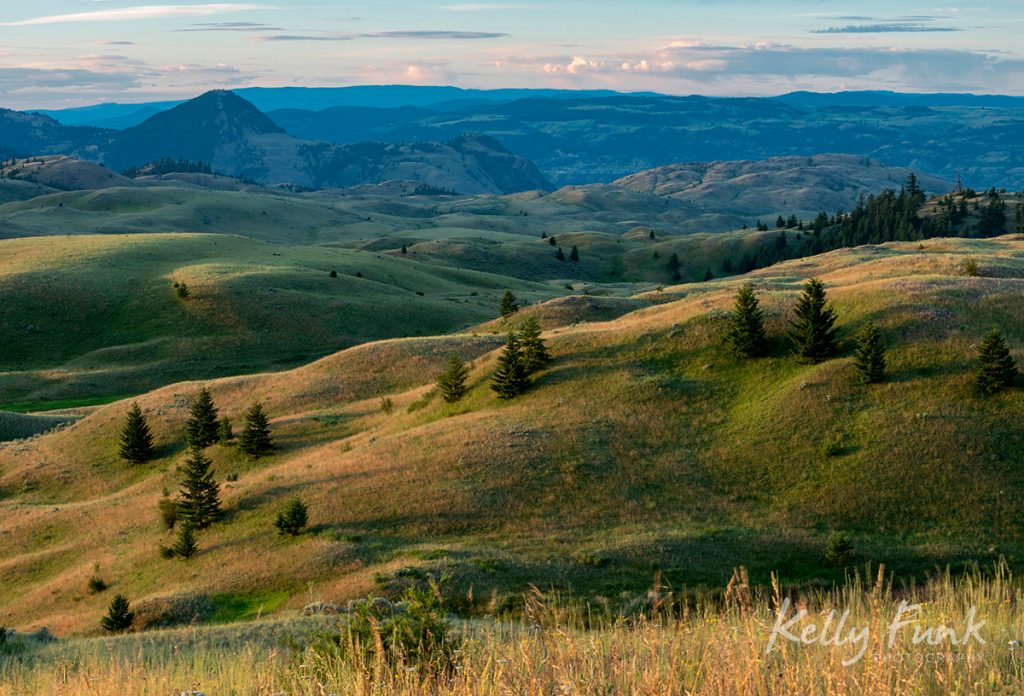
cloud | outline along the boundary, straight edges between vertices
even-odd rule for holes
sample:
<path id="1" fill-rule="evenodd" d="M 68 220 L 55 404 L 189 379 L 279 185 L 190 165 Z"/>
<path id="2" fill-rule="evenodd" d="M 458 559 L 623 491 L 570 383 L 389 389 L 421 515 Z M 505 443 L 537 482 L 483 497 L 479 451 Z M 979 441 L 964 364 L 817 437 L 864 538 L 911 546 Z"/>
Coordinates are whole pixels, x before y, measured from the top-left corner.
<path id="1" fill-rule="evenodd" d="M 1024 59 L 956 49 L 926 49 L 802 47 L 764 42 L 743 46 L 706 45 L 699 42 L 684 40 L 644 52 L 592 55 L 506 57 L 496 62 L 495 67 L 505 74 L 523 70 L 559 78 L 564 87 L 583 87 L 597 84 L 620 89 L 646 88 L 675 93 L 762 94 L 794 89 L 886 89 L 924 91 L 1005 91 L 1007 84 L 1020 84 L 1024 78 Z"/>
<path id="2" fill-rule="evenodd" d="M 823 34 L 863 34 L 886 33 L 917 33 L 940 32 L 957 32 L 962 30 L 958 28 L 946 26 L 934 26 L 925 24 L 901 23 L 882 23 L 884 24 L 850 25 L 814 30 L 810 33 Z"/>
<path id="3" fill-rule="evenodd" d="M 451 12 L 473 12 L 496 11 L 509 10 L 532 9 L 541 6 L 536 4 L 514 3 L 464 3 L 442 6 L 440 9 Z"/>
<path id="4" fill-rule="evenodd" d="M 507 37 L 506 33 L 441 30 L 416 30 L 414 31 L 392 31 L 361 33 L 333 34 L 284 34 L 253 37 L 258 41 L 350 41 L 358 39 L 388 39 L 411 40 L 483 40 Z"/>
<path id="5" fill-rule="evenodd" d="M 283 31 L 282 27 L 278 27 L 256 22 L 208 22 L 206 23 L 196 23 L 184 28 L 175 29 L 176 32 L 215 32 L 219 31 L 238 32 L 267 31 Z"/>
<path id="6" fill-rule="evenodd" d="M 168 17 L 187 16 L 205 16 L 223 13 L 249 10 L 272 9 L 271 6 L 246 3 L 214 3 L 198 5 L 150 5 L 127 8 L 100 10 L 67 14 L 42 16 L 28 19 L 0 23 L 0 26 L 14 27 L 46 25 L 62 23 L 141 20 Z"/>

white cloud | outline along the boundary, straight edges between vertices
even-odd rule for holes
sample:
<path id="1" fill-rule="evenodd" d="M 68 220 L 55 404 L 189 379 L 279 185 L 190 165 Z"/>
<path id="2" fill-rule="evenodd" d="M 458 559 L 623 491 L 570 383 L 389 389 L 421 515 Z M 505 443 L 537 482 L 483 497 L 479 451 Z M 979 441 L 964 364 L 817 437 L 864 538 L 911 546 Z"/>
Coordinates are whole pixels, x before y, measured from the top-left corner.
<path id="1" fill-rule="evenodd" d="M 151 5 L 128 8 L 112 9 L 66 14 L 44 16 L 10 22 L 1 22 L 0 26 L 12 27 L 46 25 L 63 23 L 138 20 L 182 16 L 207 16 L 222 13 L 273 8 L 266 5 L 243 3 L 214 3 L 199 5 Z"/>

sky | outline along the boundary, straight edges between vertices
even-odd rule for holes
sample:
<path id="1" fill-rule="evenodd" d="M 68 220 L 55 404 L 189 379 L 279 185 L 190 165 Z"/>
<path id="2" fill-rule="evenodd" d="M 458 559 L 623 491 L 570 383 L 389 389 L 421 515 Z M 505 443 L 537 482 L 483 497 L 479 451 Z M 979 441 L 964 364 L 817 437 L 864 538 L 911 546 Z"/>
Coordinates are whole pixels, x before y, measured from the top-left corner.
<path id="1" fill-rule="evenodd" d="M 856 3 L 825 0 L 530 0 L 518 1 L 406 0 L 343 3 L 336 0 L 253 0 L 249 2 L 206 2 L 194 0 L 0 0 L 0 106 L 10 108 L 62 108 L 105 102 L 133 102 L 188 98 L 210 89 L 258 86 L 341 86 L 367 84 L 452 85 L 471 88 L 536 87 L 721 95 L 773 95 L 797 90 L 832 91 L 874 89 L 919 92 L 967 92 L 1024 95 L 1024 0 L 973 1 L 862 0 Z"/>

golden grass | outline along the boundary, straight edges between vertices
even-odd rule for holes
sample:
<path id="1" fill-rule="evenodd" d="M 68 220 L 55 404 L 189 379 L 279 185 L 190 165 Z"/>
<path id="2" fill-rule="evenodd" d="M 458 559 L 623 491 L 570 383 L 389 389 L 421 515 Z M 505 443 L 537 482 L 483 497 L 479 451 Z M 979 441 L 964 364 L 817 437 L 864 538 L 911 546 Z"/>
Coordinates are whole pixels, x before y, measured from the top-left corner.
<path id="1" fill-rule="evenodd" d="M 345 600 L 374 588 L 374 575 L 410 566 L 455 574 L 461 591 L 472 588 L 478 597 L 519 592 L 529 582 L 609 597 L 648 580 L 653 563 L 661 565 L 674 587 L 714 585 L 742 559 L 762 583 L 773 568 L 806 581 L 820 577 L 821 548 L 831 528 L 849 529 L 864 559 L 883 560 L 910 572 L 968 559 L 987 559 L 1022 548 L 1011 502 L 1023 486 L 1019 473 L 1019 389 L 987 402 L 969 397 L 974 340 L 998 320 L 1016 352 L 1024 336 L 1019 304 L 1024 246 L 1020 239 L 943 240 L 848 250 L 753 273 L 775 334 L 784 330 L 786 312 L 807 275 L 823 275 L 847 335 L 871 317 L 891 341 L 892 380 L 868 391 L 854 386 L 848 357 L 815 366 L 798 365 L 781 348 L 776 356 L 745 366 L 722 356 L 716 341 L 739 279 L 676 287 L 643 298 L 655 304 L 615 319 L 564 325 L 556 308 L 548 337 L 556 360 L 527 395 L 508 404 L 498 402 L 487 386 L 500 336 L 455 336 L 370 343 L 292 371 L 211 381 L 214 399 L 235 422 L 250 400 L 264 400 L 281 451 L 252 463 L 226 447 L 211 448 L 218 476 L 240 475 L 223 489 L 228 519 L 200 537 L 201 554 L 187 563 L 160 560 L 155 549 L 167 541 L 155 514 L 162 488 L 175 489 L 187 400 L 199 383 L 173 385 L 138 398 L 156 431 L 162 458 L 141 468 L 119 462 L 113 446 L 127 403 L 103 406 L 63 432 L 0 449 L 0 533 L 8 552 L 0 565 L 0 621 L 22 628 L 46 624 L 61 635 L 93 629 L 108 599 L 86 594 L 85 582 L 98 562 L 105 578 L 134 601 L 172 593 L 283 590 L 292 596 L 285 609 L 301 606 L 308 587 L 328 600 Z M 412 412 L 453 348 L 474 361 L 467 399 L 453 408 L 433 400 Z M 271 523 L 280 502 L 297 493 L 309 504 L 315 533 L 293 544 L 274 538 Z M 958 265 L 968 252 L 999 277 L 963 278 Z M 821 437 L 842 434 L 847 452 L 831 459 L 821 455 Z M 577 561 L 579 551 L 605 556 L 609 570 L 595 569 Z M 379 397 L 393 398 L 395 413 L 382 414 Z M 436 549 L 447 552 L 440 561 L 421 556 Z M 24 479 L 39 487 L 22 493 Z"/>
<path id="2" fill-rule="evenodd" d="M 0 664 L 0 694 L 169 694 L 194 689 L 210 694 L 297 694 L 494 696 L 514 694 L 598 694 L 756 696 L 771 694 L 916 696 L 922 694 L 1011 694 L 1024 690 L 1024 619 L 1021 587 L 999 566 L 993 574 L 972 573 L 961 578 L 940 575 L 921 587 L 893 589 L 881 569 L 872 583 L 853 576 L 845 585 L 796 597 L 785 619 L 804 609 L 808 615 L 786 630 L 798 635 L 811 624 L 825 631 L 825 639 L 799 643 L 779 638 L 769 651 L 772 635 L 788 594 L 751 590 L 741 569 L 736 572 L 723 601 L 702 601 L 688 608 L 656 604 L 647 618 L 615 619 L 565 609 L 536 592 L 527 597 L 525 618 L 521 623 L 473 622 L 456 631 L 462 642 L 454 672 L 438 675 L 425 674 L 404 663 L 365 662 L 315 648 L 291 650 L 259 636 L 258 625 L 159 633 L 57 644 Z M 930 644 L 919 639 L 927 628 L 950 627 L 961 642 L 972 619 L 979 636 L 956 645 L 948 634 Z M 835 621 L 846 614 L 842 629 Z M 831 628 L 824 622 L 834 612 Z"/>

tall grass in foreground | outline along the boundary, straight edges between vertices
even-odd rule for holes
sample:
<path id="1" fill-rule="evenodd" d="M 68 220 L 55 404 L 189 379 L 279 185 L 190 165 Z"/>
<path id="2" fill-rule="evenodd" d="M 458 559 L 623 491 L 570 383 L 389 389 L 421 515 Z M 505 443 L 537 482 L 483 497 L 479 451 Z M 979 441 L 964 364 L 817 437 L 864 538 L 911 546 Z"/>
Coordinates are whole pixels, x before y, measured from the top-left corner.
<path id="1" fill-rule="evenodd" d="M 430 673 L 409 664 L 372 657 L 352 658 L 347 651 L 276 647 L 240 636 L 225 642 L 225 629 L 202 629 L 70 642 L 48 652 L 0 666 L 0 694 L 176 694 L 192 688 L 210 695 L 237 694 L 453 694 L 471 696 L 506 694 L 873 694 L 1024 694 L 1024 652 L 1018 642 L 1024 637 L 1021 588 L 1002 567 L 989 575 L 977 571 L 956 579 L 944 574 L 920 587 L 894 589 L 881 579 L 868 583 L 855 576 L 844 587 L 793 597 L 793 610 L 806 609 L 809 616 L 791 632 L 813 622 L 821 627 L 829 610 L 849 611 L 846 626 L 870 631 L 863 659 L 846 665 L 858 646 L 826 644 L 802 645 L 779 639 L 770 655 L 765 652 L 784 597 L 780 591 L 752 591 L 740 570 L 722 600 L 682 608 L 660 603 L 655 591 L 652 610 L 643 619 L 599 618 L 546 601 L 540 594 L 528 597 L 522 622 L 462 625 L 456 667 L 446 673 Z M 980 632 L 986 643 L 914 645 L 914 629 L 947 625 L 962 634 L 973 606 L 976 610 L 975 622 L 985 621 Z M 888 646 L 889 630 L 903 600 L 922 604 L 918 622 L 899 631 L 893 647 Z"/>

